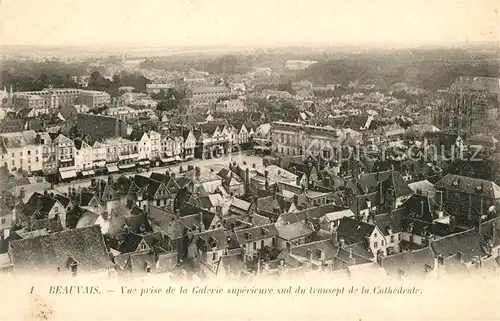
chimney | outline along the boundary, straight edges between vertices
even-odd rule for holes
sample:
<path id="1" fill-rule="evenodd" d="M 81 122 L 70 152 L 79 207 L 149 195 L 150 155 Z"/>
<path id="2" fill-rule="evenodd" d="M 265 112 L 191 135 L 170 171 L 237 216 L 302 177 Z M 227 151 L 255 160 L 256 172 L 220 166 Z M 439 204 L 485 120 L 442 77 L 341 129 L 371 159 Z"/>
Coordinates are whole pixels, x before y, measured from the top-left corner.
<path id="1" fill-rule="evenodd" d="M 311 261 L 313 259 L 312 256 L 312 251 L 311 249 L 307 249 L 307 259 Z"/>
<path id="2" fill-rule="evenodd" d="M 436 191 L 436 195 L 438 204 L 440 210 L 442 210 L 443 202 L 443 192 L 441 190 L 437 190 L 439 191 Z"/>
<path id="3" fill-rule="evenodd" d="M 266 179 L 267 181 L 269 174 L 268 170 L 265 170 L 264 172 L 264 176 Z"/>
<path id="4" fill-rule="evenodd" d="M 203 223 L 203 213 L 201 212 L 199 212 L 200 226 L 201 232 L 204 232 L 205 231 L 205 227 Z"/>
<path id="5" fill-rule="evenodd" d="M 345 248 L 345 239 L 341 237 L 339 240 L 340 249 L 341 248 Z"/>
<path id="6" fill-rule="evenodd" d="M 317 249 L 317 255 L 319 260 L 324 260 L 325 258 L 325 254 L 323 250 L 321 249 Z"/>
<path id="7" fill-rule="evenodd" d="M 21 186 L 19 195 L 21 199 L 24 199 L 26 196 L 26 192 L 24 187 L 22 187 Z"/>
<path id="8" fill-rule="evenodd" d="M 108 177 L 108 183 L 109 185 L 113 185 L 113 176 L 111 175 L 109 176 Z"/>
<path id="9" fill-rule="evenodd" d="M 420 201 L 421 205 L 421 213 L 420 214 L 421 216 L 424 215 L 424 201 L 422 200 Z"/>

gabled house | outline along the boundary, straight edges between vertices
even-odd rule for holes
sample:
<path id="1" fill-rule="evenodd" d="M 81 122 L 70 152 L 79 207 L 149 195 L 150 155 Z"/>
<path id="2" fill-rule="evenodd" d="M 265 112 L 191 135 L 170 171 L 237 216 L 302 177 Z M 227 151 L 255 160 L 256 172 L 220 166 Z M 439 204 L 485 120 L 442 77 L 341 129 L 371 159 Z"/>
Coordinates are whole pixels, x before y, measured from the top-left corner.
<path id="1" fill-rule="evenodd" d="M 372 173 L 361 175 L 345 185 L 348 194 L 351 201 L 351 209 L 358 215 L 365 218 L 372 212 L 384 213 L 390 209 L 395 209 L 401 206 L 414 192 L 408 187 L 408 183 L 404 180 L 400 172 L 392 170 L 387 171 Z"/>
<path id="2" fill-rule="evenodd" d="M 172 208 L 172 201 L 171 194 L 163 183 L 141 175 L 135 175 L 132 181 L 132 183 L 129 189 L 127 199 L 131 200 L 139 207 L 147 211 L 148 207 L 152 205 L 158 207 L 165 207 Z"/>
<path id="3" fill-rule="evenodd" d="M 163 235 L 170 249 L 178 252 L 181 259 L 187 251 L 188 246 L 184 240 L 185 234 L 184 228 L 181 222 L 179 217 L 173 213 L 163 209 L 153 206 L 149 206 L 149 219 L 154 232 L 161 232 Z"/>
<path id="4" fill-rule="evenodd" d="M 336 232 L 338 236 L 339 241 L 341 244 L 345 243 L 346 245 L 359 243 L 363 244 L 367 251 L 373 254 L 374 257 L 381 253 L 385 253 L 387 245 L 384 235 L 376 225 L 346 217 L 342 219 L 340 224 Z"/>
<path id="5" fill-rule="evenodd" d="M 66 211 L 63 205 L 58 200 L 53 197 L 55 195 L 42 194 L 35 192 L 30 198 L 26 204 L 21 204 L 15 207 L 14 211 L 15 223 L 17 225 L 25 226 L 27 224 L 31 221 L 40 219 L 53 218 L 58 216 L 63 226 L 66 226 Z"/>
<path id="6" fill-rule="evenodd" d="M 277 229 L 274 224 L 270 224 L 262 226 L 257 226 L 249 228 L 234 231 L 234 237 L 239 247 L 243 249 L 245 254 L 244 255 L 245 260 L 250 260 L 259 258 L 259 252 L 266 247 L 272 248 L 277 247 L 278 243 L 278 238 L 279 234 Z"/>
<path id="7" fill-rule="evenodd" d="M 183 160 L 189 160 L 194 158 L 196 145 L 197 141 L 192 130 L 183 130 Z"/>
<path id="8" fill-rule="evenodd" d="M 249 210 L 249 213 L 256 213 L 263 216 L 270 218 L 273 222 L 276 221 L 281 214 L 290 212 L 297 211 L 295 204 L 291 201 L 286 199 L 281 195 L 275 192 L 271 194 L 273 195 L 262 197 L 257 197 L 255 196 Z"/>
<path id="9" fill-rule="evenodd" d="M 245 192 L 245 185 L 244 180 L 231 170 L 229 169 L 223 168 L 216 174 L 223 179 L 222 185 L 228 193 L 237 196 L 242 196 Z"/>
<path id="10" fill-rule="evenodd" d="M 138 252 L 134 252 L 122 253 L 114 257 L 113 261 L 114 261 L 119 278 L 124 279 L 137 279 L 144 278 L 157 273 L 157 261 L 155 257 L 155 254 L 149 251 L 140 251 Z"/>
<path id="11" fill-rule="evenodd" d="M 226 236 L 225 229 L 219 228 L 220 229 L 209 230 L 199 233 L 195 234 L 194 242 L 195 242 L 199 257 L 201 258 L 202 262 L 215 271 L 223 255 L 227 253 L 228 246 L 228 237 Z"/>
<path id="12" fill-rule="evenodd" d="M 137 143 L 138 160 L 147 160 L 151 159 L 151 141 L 147 133 L 146 132 L 134 130 L 130 135 L 129 138 L 130 141 L 133 141 Z"/>

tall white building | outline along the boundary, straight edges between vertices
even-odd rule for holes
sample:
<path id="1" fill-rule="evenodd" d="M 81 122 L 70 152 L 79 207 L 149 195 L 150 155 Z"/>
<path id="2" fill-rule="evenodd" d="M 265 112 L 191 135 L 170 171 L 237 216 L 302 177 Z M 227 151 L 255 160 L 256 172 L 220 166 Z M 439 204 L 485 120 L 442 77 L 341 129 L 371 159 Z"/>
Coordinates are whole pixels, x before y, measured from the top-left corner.
<path id="1" fill-rule="evenodd" d="M 13 172 L 19 170 L 30 172 L 40 172 L 43 170 L 42 151 L 43 149 L 41 144 L 37 140 L 37 135 L 35 131 L 31 130 L 29 131 L 0 134 L 0 141 L 2 154 L 1 157 L 3 165 L 9 172 Z"/>

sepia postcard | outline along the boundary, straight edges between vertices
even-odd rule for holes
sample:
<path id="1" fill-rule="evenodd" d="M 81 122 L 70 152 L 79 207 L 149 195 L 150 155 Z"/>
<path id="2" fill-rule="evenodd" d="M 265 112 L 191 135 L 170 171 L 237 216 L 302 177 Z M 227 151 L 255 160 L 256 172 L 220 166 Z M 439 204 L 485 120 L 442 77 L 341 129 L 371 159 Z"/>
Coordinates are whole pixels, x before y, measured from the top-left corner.
<path id="1" fill-rule="evenodd" d="M 2 0 L 0 10 L 0 321 L 175 320 L 364 320 L 500 320 L 500 1 L 472 0 L 147 0 Z"/>

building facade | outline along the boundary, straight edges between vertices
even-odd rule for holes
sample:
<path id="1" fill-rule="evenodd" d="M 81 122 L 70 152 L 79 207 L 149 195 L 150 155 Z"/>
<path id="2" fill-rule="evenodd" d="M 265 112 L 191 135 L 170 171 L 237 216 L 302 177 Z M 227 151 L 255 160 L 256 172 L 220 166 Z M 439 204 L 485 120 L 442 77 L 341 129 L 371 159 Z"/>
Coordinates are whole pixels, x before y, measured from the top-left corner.
<path id="1" fill-rule="evenodd" d="M 351 139 L 361 138 L 362 134 L 351 129 L 337 129 L 327 126 L 323 127 L 296 123 L 280 122 L 273 122 L 271 138 L 273 154 L 288 155 L 301 155 L 308 154 L 313 156 L 322 155 L 324 158 L 329 159 L 334 156 L 341 148 L 343 143 Z"/>
<path id="2" fill-rule="evenodd" d="M 432 116 L 434 125 L 443 130 L 449 130 L 461 132 L 480 131 L 485 119 L 496 119 L 498 114 L 500 99 L 500 79 L 496 78 L 482 77 L 468 77 L 460 76 L 448 90 L 440 91 L 441 103 L 434 107 Z"/>

